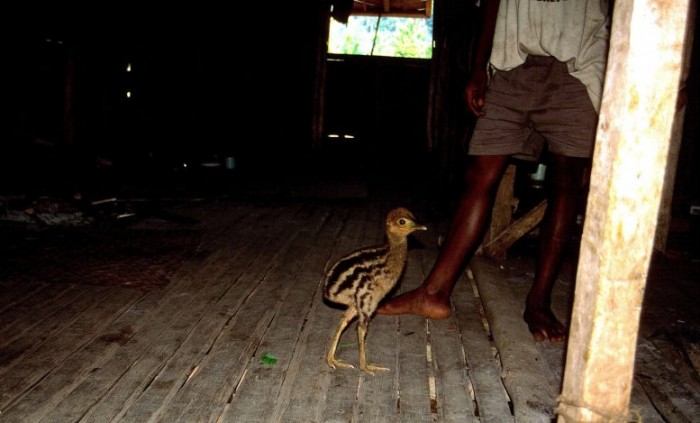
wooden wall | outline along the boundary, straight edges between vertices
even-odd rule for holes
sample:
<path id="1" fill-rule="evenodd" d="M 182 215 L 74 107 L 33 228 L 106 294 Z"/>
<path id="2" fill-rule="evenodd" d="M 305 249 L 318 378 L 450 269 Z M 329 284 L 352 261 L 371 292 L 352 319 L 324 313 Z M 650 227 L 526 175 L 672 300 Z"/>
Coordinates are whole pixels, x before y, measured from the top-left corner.
<path id="1" fill-rule="evenodd" d="M 86 154 L 114 155 L 129 159 L 157 156 L 165 158 L 234 154 L 241 157 L 240 165 L 254 167 L 276 166 L 275 159 L 323 147 L 326 132 L 348 126 L 384 150 L 409 142 L 411 156 L 427 165 L 437 184 L 459 184 L 463 142 L 474 122 L 463 106 L 463 89 L 470 67 L 470 48 L 476 21 L 475 6 L 459 0 L 435 0 L 435 51 L 430 62 L 390 60 L 379 58 L 353 58 L 340 62 L 326 62 L 325 41 L 329 2 L 318 0 L 263 9 L 256 4 L 237 5 L 235 13 L 220 5 L 199 5 L 197 9 L 173 6 L 159 10 L 146 10 L 127 4 L 105 10 L 71 9 L 58 5 L 38 12 L 27 10 L 16 15 L 18 31 L 3 40 L 9 71 L 10 90 L 2 100 L 11 111 L 7 145 L 27 144 L 37 137 L 59 144 L 65 141 L 64 114 L 64 89 L 67 58 L 73 56 L 75 67 L 72 106 L 75 145 Z M 691 118 L 686 124 L 674 194 L 688 202 L 697 197 L 697 126 Z M 688 84 L 688 111 L 697 110 L 696 83 L 695 59 Z M 135 64 L 134 73 L 128 77 L 121 71 L 128 60 Z M 127 102 L 122 94 L 128 85 L 134 89 L 134 98 Z M 19 162 L 11 154 L 2 154 L 5 165 Z"/>

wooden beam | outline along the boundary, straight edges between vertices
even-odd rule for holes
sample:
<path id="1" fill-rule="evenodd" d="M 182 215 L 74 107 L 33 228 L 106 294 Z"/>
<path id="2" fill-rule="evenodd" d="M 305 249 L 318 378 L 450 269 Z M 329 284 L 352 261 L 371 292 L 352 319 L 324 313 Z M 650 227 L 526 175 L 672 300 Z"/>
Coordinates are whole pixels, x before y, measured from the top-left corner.
<path id="1" fill-rule="evenodd" d="M 559 422 L 595 422 L 628 421 L 630 416 L 628 408 L 632 384 L 640 312 L 653 244 L 682 64 L 689 0 L 616 0 L 614 11 L 610 51 L 591 177 L 591 185 L 581 247 L 563 386 L 557 409 Z"/>
<path id="2" fill-rule="evenodd" d="M 544 215 L 548 201 L 542 200 L 539 204 L 516 220 L 503 230 L 493 239 L 484 245 L 484 254 L 496 260 L 504 260 L 506 257 L 507 249 L 512 246 L 515 242 L 535 228 L 541 221 Z"/>
<path id="3" fill-rule="evenodd" d="M 499 184 L 492 211 L 489 227 L 482 243 L 477 252 L 478 255 L 485 253 L 485 247 L 495 239 L 511 224 L 513 211 L 514 199 L 514 188 L 516 169 L 515 164 L 509 164 Z M 505 259 L 505 251 L 503 256 L 496 257 L 492 256 L 494 258 Z"/>

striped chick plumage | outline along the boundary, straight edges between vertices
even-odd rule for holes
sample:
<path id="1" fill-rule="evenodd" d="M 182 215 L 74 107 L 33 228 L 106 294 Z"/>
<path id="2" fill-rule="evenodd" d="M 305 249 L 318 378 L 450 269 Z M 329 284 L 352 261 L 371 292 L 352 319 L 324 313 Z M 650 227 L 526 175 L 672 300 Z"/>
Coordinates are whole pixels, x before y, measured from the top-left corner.
<path id="1" fill-rule="evenodd" d="M 359 351 L 359 366 L 364 372 L 385 371 L 390 369 L 366 363 L 365 338 L 369 321 L 381 301 L 394 287 L 402 275 L 406 265 L 408 253 L 408 236 L 415 231 L 428 229 L 416 223 L 414 215 L 406 208 L 395 208 L 388 213 L 386 219 L 386 244 L 359 249 L 339 259 L 326 273 L 324 284 L 324 297 L 329 301 L 347 306 L 347 310 L 340 321 L 326 357 L 326 361 L 330 367 L 352 368 L 352 365 L 335 358 L 335 352 L 342 333 L 351 321 L 358 317 L 357 327 Z"/>

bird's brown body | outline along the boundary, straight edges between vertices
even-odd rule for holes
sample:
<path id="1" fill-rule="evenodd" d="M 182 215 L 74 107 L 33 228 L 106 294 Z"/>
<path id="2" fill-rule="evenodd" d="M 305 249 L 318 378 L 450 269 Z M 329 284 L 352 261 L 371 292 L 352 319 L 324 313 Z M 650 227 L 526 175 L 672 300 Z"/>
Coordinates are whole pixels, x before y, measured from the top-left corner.
<path id="1" fill-rule="evenodd" d="M 399 280 L 406 266 L 408 251 L 408 235 L 417 230 L 425 230 L 426 226 L 416 224 L 413 214 L 405 208 L 396 208 L 389 212 L 386 219 L 386 231 L 387 243 L 381 245 L 359 249 L 343 257 L 334 264 L 326 274 L 324 284 L 324 297 L 328 300 L 348 307 L 340 322 L 326 357 L 326 361 L 332 368 L 341 367 L 347 368 L 353 366 L 335 358 L 335 353 L 340 337 L 347 326 L 353 319 L 358 318 L 358 335 L 360 368 L 368 373 L 389 369 L 368 364 L 366 361 L 365 340 L 368 323 L 381 301 L 394 287 Z"/>

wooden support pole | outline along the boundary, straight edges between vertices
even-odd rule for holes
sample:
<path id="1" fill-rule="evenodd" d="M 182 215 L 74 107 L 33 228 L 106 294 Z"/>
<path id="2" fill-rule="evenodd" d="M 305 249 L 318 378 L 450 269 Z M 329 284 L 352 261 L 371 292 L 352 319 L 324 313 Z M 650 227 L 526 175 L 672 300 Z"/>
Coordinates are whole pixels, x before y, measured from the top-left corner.
<path id="1" fill-rule="evenodd" d="M 609 58 L 591 177 L 591 184 L 580 254 L 567 357 L 562 391 L 557 409 L 559 422 L 626 422 L 630 416 L 628 408 L 632 384 L 639 319 L 653 243 L 681 71 L 689 0 L 617 0 L 614 11 Z"/>
<path id="2" fill-rule="evenodd" d="M 65 145 L 73 146 L 75 142 L 74 135 L 74 100 L 75 60 L 74 48 L 72 46 L 67 49 L 66 72 L 64 90 L 64 113 L 63 117 L 64 125 L 63 131 L 64 135 L 63 141 Z"/>
<path id="3" fill-rule="evenodd" d="M 318 34 L 316 48 L 316 56 L 314 60 L 314 82 L 312 90 L 311 142 L 311 148 L 321 148 L 323 143 L 325 111 L 325 98 L 326 94 L 325 90 L 327 71 L 327 41 L 329 33 L 331 13 L 330 8 L 320 7 L 317 13 Z"/>
<path id="4" fill-rule="evenodd" d="M 661 252 L 667 252 L 668 237 L 671 224 L 674 187 L 683 136 L 683 124 L 686 110 L 687 96 L 685 88 L 690 71 L 691 54 L 694 38 L 697 3 L 693 0 L 690 5 L 686 27 L 686 38 L 683 56 L 683 63 L 680 80 L 681 89 L 679 93 L 678 105 L 674 119 L 672 129 L 665 177 L 657 225 L 655 240 L 655 248 Z"/>

